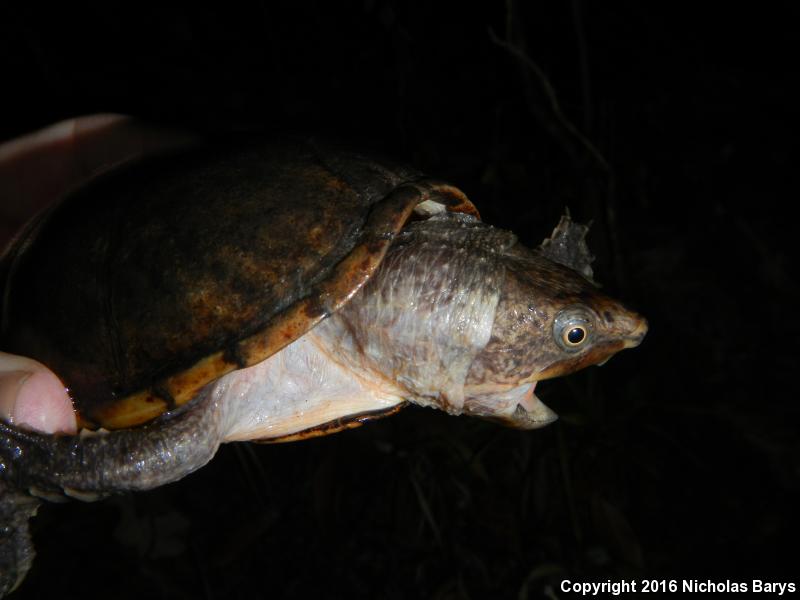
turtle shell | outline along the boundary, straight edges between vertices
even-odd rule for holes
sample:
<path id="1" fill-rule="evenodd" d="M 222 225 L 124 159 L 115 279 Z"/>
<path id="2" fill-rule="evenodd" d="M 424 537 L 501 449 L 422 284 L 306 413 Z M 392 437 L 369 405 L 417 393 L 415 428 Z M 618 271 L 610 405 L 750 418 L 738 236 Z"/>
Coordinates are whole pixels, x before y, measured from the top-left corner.
<path id="1" fill-rule="evenodd" d="M 419 203 L 432 199 L 455 211 L 477 212 L 459 189 L 424 178 L 414 170 L 309 142 L 253 143 L 206 147 L 151 159 L 102 177 L 36 218 L 9 248 L 0 265 L 3 286 L 0 349 L 34 358 L 50 367 L 69 388 L 83 427 L 122 428 L 140 424 L 191 400 L 202 386 L 233 370 L 259 363 L 292 342 L 347 302 L 373 273 L 392 241 Z"/>

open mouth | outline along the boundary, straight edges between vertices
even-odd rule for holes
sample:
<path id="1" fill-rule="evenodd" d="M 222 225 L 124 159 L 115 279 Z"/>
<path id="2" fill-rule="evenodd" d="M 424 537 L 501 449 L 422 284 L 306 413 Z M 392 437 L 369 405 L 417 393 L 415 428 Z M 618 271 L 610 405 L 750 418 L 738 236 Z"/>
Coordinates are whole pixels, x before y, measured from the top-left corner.
<path id="1" fill-rule="evenodd" d="M 540 400 L 534 392 L 538 381 L 533 381 L 530 388 L 518 404 L 517 411 L 514 418 L 524 421 L 519 424 L 526 428 L 531 429 L 545 426 L 553 422 L 558 418 L 557 414 Z"/>

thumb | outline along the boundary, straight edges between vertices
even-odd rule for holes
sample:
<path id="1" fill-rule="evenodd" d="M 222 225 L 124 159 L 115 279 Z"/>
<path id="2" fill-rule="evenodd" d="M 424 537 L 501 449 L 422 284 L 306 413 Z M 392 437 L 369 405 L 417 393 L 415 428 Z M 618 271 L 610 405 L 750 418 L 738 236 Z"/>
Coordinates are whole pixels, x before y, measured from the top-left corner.
<path id="1" fill-rule="evenodd" d="M 31 359 L 0 352 L 0 417 L 15 426 L 44 433 L 63 433 L 74 434 L 78 429 L 73 405 L 65 387 L 55 374 L 40 363 Z"/>

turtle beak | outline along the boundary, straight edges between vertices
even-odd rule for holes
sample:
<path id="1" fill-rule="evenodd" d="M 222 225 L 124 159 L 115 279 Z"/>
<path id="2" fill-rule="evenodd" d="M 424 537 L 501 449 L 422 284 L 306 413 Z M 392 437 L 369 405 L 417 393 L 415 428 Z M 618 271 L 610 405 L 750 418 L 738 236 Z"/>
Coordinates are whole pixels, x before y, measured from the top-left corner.
<path id="1" fill-rule="evenodd" d="M 635 319 L 631 319 L 633 325 L 629 334 L 625 338 L 624 348 L 632 348 L 637 346 L 642 342 L 648 331 L 648 323 L 646 319 L 638 315 L 635 315 Z"/>
<path id="2" fill-rule="evenodd" d="M 557 414 L 547 406 L 536 396 L 534 392 L 537 383 L 535 380 L 526 394 L 516 406 L 514 412 L 509 415 L 490 417 L 490 420 L 497 422 L 505 426 L 517 429 L 528 430 L 537 429 L 543 427 L 552 423 L 558 419 Z"/>
<path id="3" fill-rule="evenodd" d="M 546 426 L 556 421 L 558 417 L 556 413 L 546 405 L 536 396 L 534 392 L 537 382 L 534 381 L 529 392 L 518 406 L 512 417 L 516 422 L 514 426 L 523 429 L 534 429 Z"/>

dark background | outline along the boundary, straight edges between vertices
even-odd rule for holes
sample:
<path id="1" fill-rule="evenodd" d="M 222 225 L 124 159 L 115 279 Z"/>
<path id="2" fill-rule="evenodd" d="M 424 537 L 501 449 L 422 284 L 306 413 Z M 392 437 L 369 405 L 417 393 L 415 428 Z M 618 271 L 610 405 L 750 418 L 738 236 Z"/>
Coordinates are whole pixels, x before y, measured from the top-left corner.
<path id="1" fill-rule="evenodd" d="M 92 11 L 0 8 L 0 64 L 2 74 L 0 137 L 5 139 L 66 117 L 101 111 L 121 112 L 206 132 L 300 130 L 373 146 L 462 187 L 479 207 L 486 221 L 513 230 L 531 246 L 541 241 L 567 205 L 578 220 L 592 220 L 597 279 L 649 318 L 652 330 L 640 349 L 625 352 L 605 366 L 541 385 L 539 395 L 563 417 L 554 427 L 527 433 L 416 408 L 354 431 L 300 444 L 224 447 L 208 468 L 160 490 L 87 505 L 46 506 L 33 524 L 38 560 L 17 596 L 227 598 L 240 597 L 535 598 L 554 590 L 565 576 L 575 581 L 642 578 L 797 581 L 800 481 L 797 378 L 800 288 L 794 264 L 796 225 L 788 216 L 796 200 L 798 8 L 791 2 L 697 8 L 670 2 L 492 2 L 419 5 L 393 0 L 336 3 L 308 0 L 237 7 L 145 10 L 135 4 Z"/>

